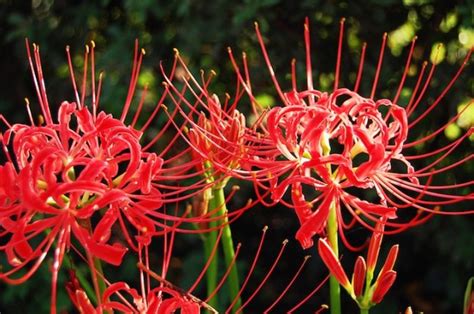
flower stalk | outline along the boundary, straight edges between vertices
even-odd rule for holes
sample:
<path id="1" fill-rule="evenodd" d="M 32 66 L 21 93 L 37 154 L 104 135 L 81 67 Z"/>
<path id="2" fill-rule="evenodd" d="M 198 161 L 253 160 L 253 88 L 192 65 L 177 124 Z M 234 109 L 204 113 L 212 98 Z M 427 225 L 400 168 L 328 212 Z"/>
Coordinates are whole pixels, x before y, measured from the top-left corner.
<path id="1" fill-rule="evenodd" d="M 330 207 L 328 220 L 327 225 L 327 232 L 330 246 L 337 258 L 338 256 L 338 228 L 336 211 L 336 207 L 334 201 Z M 340 286 L 338 281 L 332 273 L 329 280 L 330 290 L 330 314 L 341 314 L 340 290 Z"/>
<path id="2" fill-rule="evenodd" d="M 209 225 L 210 229 L 217 227 L 222 228 L 222 233 L 221 242 L 224 255 L 225 266 L 228 267 L 232 264 L 227 282 L 227 283 L 230 300 L 234 300 L 237 296 L 238 298 L 233 307 L 232 313 L 235 313 L 241 306 L 241 302 L 240 297 L 238 297 L 240 289 L 238 271 L 236 265 L 232 265 L 235 258 L 235 251 L 233 242 L 231 229 L 228 223 L 226 203 L 223 184 L 219 184 L 212 188 L 211 197 L 208 208 L 209 212 L 214 213 L 213 217 L 218 218 L 219 219 L 211 221 Z M 212 249 L 217 240 L 217 230 L 212 230 L 205 238 L 204 245 L 206 257 L 212 260 L 206 275 L 207 285 L 207 292 L 210 296 L 217 287 L 218 257 L 218 254 L 214 254 L 212 258 Z M 212 298 L 208 304 L 217 309 L 218 305 L 218 301 L 216 298 Z"/>

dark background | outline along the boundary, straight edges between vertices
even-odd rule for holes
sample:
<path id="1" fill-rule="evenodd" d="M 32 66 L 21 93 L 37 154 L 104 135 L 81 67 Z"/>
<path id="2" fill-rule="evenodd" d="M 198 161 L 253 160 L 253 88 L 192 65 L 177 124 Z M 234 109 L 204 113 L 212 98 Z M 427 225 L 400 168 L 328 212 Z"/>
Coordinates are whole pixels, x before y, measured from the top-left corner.
<path id="1" fill-rule="evenodd" d="M 96 43 L 97 69 L 106 70 L 100 107 L 116 114 L 120 111 L 127 92 L 134 40 L 138 39 L 147 52 L 138 86 L 149 84 L 151 89 L 146 103 L 151 107 L 161 94 L 160 60 L 168 67 L 173 59 L 173 48 L 177 47 L 194 71 L 214 69 L 218 74 L 212 89 L 220 94 L 233 90 L 235 82 L 226 47 L 231 46 L 236 56 L 244 49 L 249 57 L 255 94 L 274 103 L 276 97 L 263 62 L 252 24 L 257 20 L 265 37 L 274 67 L 282 85 L 289 87 L 290 58 L 296 57 L 299 63 L 298 71 L 304 76 L 303 22 L 306 15 L 311 20 L 313 65 L 317 87 L 323 90 L 331 88 L 335 65 L 339 18 L 346 17 L 346 32 L 340 85 L 353 86 L 361 43 L 368 42 L 362 94 L 369 94 L 383 32 L 388 32 L 390 38 L 377 95 L 381 97 L 393 97 L 403 69 L 410 39 L 416 34 L 419 38 L 414 57 L 416 65 L 412 70 L 416 74 L 423 60 L 429 59 L 432 49 L 439 43 L 444 43 L 444 55 L 423 104 L 428 105 L 451 78 L 467 49 L 474 41 L 473 16 L 474 1 L 387 0 L 371 1 L 283 1 L 277 0 L 255 1 L 131 1 L 60 1 L 48 0 L 16 1 L 0 0 L 0 112 L 11 122 L 25 122 L 24 97 L 31 99 L 34 113 L 38 114 L 33 86 L 27 65 L 24 37 L 40 45 L 48 93 L 52 107 L 73 98 L 64 48 L 70 44 L 76 68 L 81 70 L 84 45 L 93 39 Z M 434 217 L 424 225 L 395 236 L 387 237 L 382 252 L 383 257 L 393 243 L 400 243 L 400 256 L 396 266 L 399 275 L 395 284 L 382 304 L 374 308 L 373 313 L 398 313 L 410 305 L 417 311 L 428 313 L 457 313 L 461 311 L 464 291 L 468 278 L 474 275 L 474 256 L 473 217 Z M 262 279 L 284 239 L 289 237 L 290 243 L 273 276 L 249 307 L 248 312 L 259 312 L 276 298 L 307 254 L 313 255 L 300 279 L 277 311 L 283 312 L 301 300 L 327 273 L 313 249 L 303 252 L 293 237 L 298 225 L 295 215 L 286 208 L 255 208 L 244 215 L 234 226 L 235 239 L 243 244 L 239 264 L 243 271 L 250 265 L 260 237 L 259 231 L 265 224 L 270 227 L 259 264 L 253 275 Z M 45 266 L 28 282 L 15 288 L 0 284 L 0 313 L 47 313 L 49 309 L 49 269 Z M 473 97 L 473 73 L 471 65 L 436 111 L 413 131 L 415 136 L 433 131 L 456 113 L 457 107 Z M 202 266 L 201 243 L 197 238 L 182 236 L 177 243 L 171 279 L 182 287 L 187 287 Z M 450 142 L 471 123 L 472 119 L 464 124 L 452 126 L 447 134 L 443 133 L 423 148 L 434 149 Z M 105 270 L 114 278 L 136 280 L 133 258 L 128 258 L 119 274 L 112 268 Z M 327 290 L 323 289 L 307 302 L 302 312 L 313 311 L 327 301 Z M 472 163 L 454 169 L 450 175 L 461 181 L 469 180 L 474 174 Z M 450 160 L 472 153 L 473 142 L 467 140 Z M 347 272 L 351 273 L 355 254 L 342 249 Z M 59 309 L 70 311 L 70 303 L 60 287 Z M 251 196 L 242 191 L 228 207 L 238 206 Z M 368 235 L 364 230 L 356 229 L 348 235 L 356 242 Z M 343 292 L 345 313 L 355 312 L 352 302 Z M 408 95 L 416 77 L 410 76 L 406 85 Z M 239 109 L 245 112 L 249 106 L 246 98 Z M 407 96 L 401 96 L 400 105 L 406 104 Z M 258 283 L 251 281 L 250 286 L 255 288 Z M 159 252 L 155 260 L 159 264 Z M 472 208 L 472 203 L 463 205 Z"/>

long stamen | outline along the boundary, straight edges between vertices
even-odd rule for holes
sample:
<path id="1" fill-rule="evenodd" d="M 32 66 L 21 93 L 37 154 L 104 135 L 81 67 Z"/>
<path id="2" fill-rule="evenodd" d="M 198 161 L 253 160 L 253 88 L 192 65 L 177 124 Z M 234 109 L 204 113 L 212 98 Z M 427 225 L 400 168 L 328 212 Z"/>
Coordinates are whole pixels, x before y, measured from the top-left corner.
<path id="1" fill-rule="evenodd" d="M 387 35 L 388 37 L 387 33 L 384 33 L 382 43 L 380 50 L 378 63 L 377 65 L 376 72 L 374 80 L 372 87 L 372 92 L 371 90 L 370 98 L 373 99 L 375 95 L 375 93 L 377 86 L 382 65 L 385 47 L 386 45 Z"/>
<path id="2" fill-rule="evenodd" d="M 309 18 L 307 17 L 305 18 L 304 29 L 305 51 L 306 61 L 306 65 L 307 87 L 310 92 L 311 91 L 313 90 L 313 75 L 312 71 L 311 52 L 310 38 L 309 23 Z M 310 105 L 314 105 L 314 97 L 312 94 L 310 97 Z"/>
<path id="3" fill-rule="evenodd" d="M 417 36 L 415 36 L 412 40 L 409 52 L 406 63 L 400 83 L 395 96 L 392 101 L 395 105 L 397 103 L 400 95 L 403 88 L 406 77 L 409 71 L 409 70 L 414 49 L 417 38 Z"/>
<path id="4" fill-rule="evenodd" d="M 94 108 L 96 105 L 96 85 L 95 78 L 95 52 L 94 54 L 95 46 L 95 42 L 93 41 L 91 41 L 91 78 L 92 98 L 92 107 Z M 94 117 L 95 119 L 95 114 Z"/>
<path id="5" fill-rule="evenodd" d="M 273 68 L 264 43 L 262 36 L 260 32 L 258 23 L 256 21 L 255 23 L 255 28 L 258 40 L 268 69 L 272 80 L 277 91 L 281 99 L 281 100 L 285 102 L 285 97 L 276 78 L 275 73 Z M 312 78 L 310 82 L 309 81 L 309 73 L 308 75 L 308 84 L 312 84 Z M 305 29 L 307 28 L 308 27 L 306 23 L 305 24 Z M 309 34 L 304 36 L 308 36 L 308 41 L 309 39 Z M 311 70 L 306 69 L 310 73 Z M 307 31 L 305 30 L 305 31 L 305 35 Z M 308 54 L 307 57 L 308 59 Z"/>
<path id="6" fill-rule="evenodd" d="M 279 297 L 266 309 L 264 313 L 266 313 L 270 312 L 285 295 L 290 288 L 291 288 L 293 284 L 299 276 L 304 267 L 311 256 L 307 255 L 304 259 L 297 271 L 291 280 L 286 286 L 284 290 L 280 293 Z"/>
<path id="7" fill-rule="evenodd" d="M 335 74 L 334 89 L 334 90 L 338 89 L 339 82 L 340 68 L 341 62 L 342 46 L 343 42 L 344 26 L 345 18 L 341 18 L 340 22 L 339 41 L 338 40 L 337 58 Z"/>
<path id="8" fill-rule="evenodd" d="M 83 77 L 81 93 L 81 102 L 78 104 L 79 108 L 85 106 L 85 98 L 87 79 L 88 57 L 89 53 L 90 50 L 88 45 L 86 45 L 85 48 L 83 66 Z"/>
<path id="9" fill-rule="evenodd" d="M 359 87 L 362 76 L 362 71 L 363 73 L 365 55 L 367 44 L 365 41 L 362 46 L 360 57 L 358 70 L 356 78 L 356 80 L 354 88 L 354 92 L 358 92 Z"/>
<path id="10" fill-rule="evenodd" d="M 70 47 L 68 46 L 66 46 L 66 52 L 68 63 L 69 70 L 72 84 L 76 100 L 78 106 L 81 106 L 81 102 L 80 100 L 78 91 L 75 78 L 73 65 L 72 62 L 70 52 Z"/>

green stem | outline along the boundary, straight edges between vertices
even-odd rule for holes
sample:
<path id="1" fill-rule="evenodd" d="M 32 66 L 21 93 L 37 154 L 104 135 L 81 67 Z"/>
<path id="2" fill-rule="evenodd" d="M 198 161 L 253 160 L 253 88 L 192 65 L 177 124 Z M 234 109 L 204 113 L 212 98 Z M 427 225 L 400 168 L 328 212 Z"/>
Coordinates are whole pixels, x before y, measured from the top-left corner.
<path id="1" fill-rule="evenodd" d="M 334 201 L 331 205 L 328 218 L 327 227 L 327 232 L 330 245 L 335 255 L 339 258 L 338 247 L 338 229 L 336 209 Z M 339 283 L 335 277 L 331 275 L 329 280 L 330 290 L 330 314 L 340 314 L 341 312 L 340 291 L 340 287 Z"/>
<path id="2" fill-rule="evenodd" d="M 369 314 L 369 309 L 365 308 L 361 308 L 360 310 L 360 314 Z"/>
<path id="3" fill-rule="evenodd" d="M 223 218 L 219 222 L 223 229 L 222 238 L 221 238 L 224 255 L 225 262 L 226 268 L 230 266 L 235 258 L 235 253 L 231 230 L 230 226 L 228 223 L 227 210 L 225 200 L 224 187 L 220 187 L 212 190 L 212 199 L 214 200 L 217 210 L 216 215 Z M 240 288 L 238 272 L 235 262 L 230 271 L 229 276 L 227 280 L 228 289 L 229 289 L 230 300 L 234 300 L 238 296 Z M 241 300 L 239 296 L 232 309 L 232 313 L 235 313 L 241 306 Z"/>
<path id="4" fill-rule="evenodd" d="M 211 258 L 213 259 L 209 262 L 209 266 L 206 272 L 206 277 L 207 295 L 211 295 L 217 287 L 218 263 L 218 255 L 217 251 L 212 257 L 212 252 L 217 240 L 217 231 L 212 231 L 204 237 L 204 252 L 207 260 Z M 216 296 L 215 296 L 207 302 L 210 306 L 214 308 L 218 308 L 218 300 Z M 212 198 L 209 202 L 209 209 L 211 210 L 215 206 Z M 216 226 L 216 222 L 212 220 L 209 224 L 210 229 L 211 228 Z"/>
<path id="5" fill-rule="evenodd" d="M 94 265 L 99 276 L 97 276 L 99 287 L 100 294 L 103 295 L 103 294 L 106 289 L 106 285 L 103 276 L 103 270 L 102 263 L 99 258 L 93 257 Z"/>

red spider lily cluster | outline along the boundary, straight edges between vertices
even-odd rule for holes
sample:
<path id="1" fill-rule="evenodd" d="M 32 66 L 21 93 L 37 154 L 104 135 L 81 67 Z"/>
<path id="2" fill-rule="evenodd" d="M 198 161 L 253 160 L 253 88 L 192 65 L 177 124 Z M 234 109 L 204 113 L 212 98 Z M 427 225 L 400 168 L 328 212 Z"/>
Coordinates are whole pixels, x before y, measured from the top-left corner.
<path id="1" fill-rule="evenodd" d="M 227 176 L 251 181 L 261 203 L 270 206 L 280 203 L 294 209 L 301 225 L 295 236 L 303 248 L 312 247 L 314 235 L 327 236 L 331 210 L 336 214 L 337 231 L 346 247 L 352 250 L 361 249 L 347 241 L 344 230 L 353 229 L 357 223 L 373 232 L 375 238 L 377 233 L 395 234 L 425 222 L 434 214 L 447 215 L 472 214 L 473 210 L 459 211 L 444 211 L 442 206 L 472 200 L 474 196 L 469 190 L 473 181 L 442 185 L 432 185 L 434 179 L 471 160 L 472 153 L 446 166 L 444 162 L 462 142 L 472 134 L 472 127 L 462 136 L 448 145 L 422 154 L 414 154 L 409 148 L 427 143 L 445 130 L 448 125 L 456 120 L 462 112 L 445 124 L 422 138 L 414 138 L 410 134 L 417 124 L 438 106 L 461 75 L 471 57 L 472 49 L 468 51 L 461 65 L 445 88 L 441 90 L 432 102 L 423 105 L 424 96 L 435 73 L 435 61 L 426 75 L 427 62 L 423 64 L 407 105 L 399 104 L 401 92 L 405 86 L 417 38 L 412 41 L 405 67 L 393 99 L 377 99 L 376 93 L 384 56 L 387 34 L 383 38 L 378 63 L 370 94 L 364 97 L 358 92 L 363 75 L 366 44 L 362 48 L 360 62 L 354 87 L 344 88 L 339 86 L 344 27 L 344 20 L 341 20 L 333 91 L 321 91 L 314 88 L 311 58 L 309 23 L 307 19 L 304 29 L 306 52 L 306 88 L 298 89 L 295 61 L 291 63 L 291 87 L 286 93 L 280 86 L 266 49 L 265 41 L 256 23 L 257 37 L 280 103 L 269 109 L 264 109 L 254 95 L 245 52 L 240 67 L 229 47 L 229 55 L 237 77 L 237 83 L 234 98 L 227 95 L 223 107 L 216 95 L 208 90 L 209 81 L 203 78 L 201 83 L 194 79 L 181 58 L 179 60 L 190 79 L 185 79 L 186 88 L 191 91 L 194 99 L 189 98 L 168 80 L 171 97 L 175 103 L 187 106 L 181 112 L 193 129 L 192 139 L 201 138 L 201 143 L 191 139 L 190 144 L 199 155 Z M 351 293 L 356 298 L 364 298 L 364 308 L 379 302 L 396 277 L 392 269 L 397 248 L 392 250 L 389 264 L 371 289 L 371 279 L 366 282 L 371 296 Z M 255 121 L 246 128 L 235 106 L 247 93 Z M 236 130 L 217 131 L 203 125 L 203 121 L 216 119 L 220 119 L 212 125 L 217 129 L 220 124 L 233 125 Z M 361 200 L 360 191 L 372 192 L 377 196 L 375 201 Z M 430 158 L 435 160 L 419 169 L 415 169 L 414 162 Z M 360 261 L 358 261 L 358 274 L 362 273 Z M 242 134 L 236 139 L 228 134 Z M 205 117 L 198 107 L 205 111 L 209 118 Z M 352 289 L 346 280 L 346 289 Z M 196 115 L 198 122 L 189 116 Z M 361 289 L 362 285 L 358 280 L 357 287 Z M 335 267 L 328 267 L 334 273 Z"/>
<path id="2" fill-rule="evenodd" d="M 62 102 L 54 120 L 46 91 L 38 46 L 27 43 L 28 58 L 41 112 L 40 122 L 36 125 L 27 100 L 30 125 L 11 124 L 0 114 L 0 120 L 7 126 L 0 139 L 6 162 L 0 166 L 0 251 L 5 254 L 9 268 L 1 270 L 0 278 L 11 285 L 27 281 L 45 260 L 49 252 L 53 252 L 51 312 L 55 313 L 58 275 L 66 253 L 71 250 L 84 259 L 90 268 L 94 295 L 89 292 L 71 271 L 71 279 L 66 288 L 75 307 L 82 313 L 99 313 L 113 311 L 140 313 L 198 313 L 202 310 L 217 312 L 208 302 L 220 289 L 231 271 L 237 255 L 227 265 L 227 271 L 215 290 L 202 301 L 193 294 L 211 264 L 224 228 L 257 202 L 250 202 L 232 213 L 206 210 L 212 199 L 209 189 L 222 190 L 230 179 L 247 180 L 253 184 L 259 203 L 270 206 L 280 203 L 294 210 L 301 226 L 294 236 L 305 250 L 313 246 L 314 236 L 320 236 L 318 247 L 319 254 L 331 273 L 363 310 L 380 302 L 395 280 L 394 266 L 399 246 L 393 246 L 374 283 L 373 279 L 383 235 L 397 233 L 425 222 L 434 214 L 454 215 L 474 213 L 474 211 L 443 211 L 442 206 L 474 199 L 473 192 L 463 192 L 472 186 L 472 181 L 445 185 L 432 185 L 433 178 L 471 160 L 472 154 L 447 166 L 442 163 L 472 132 L 473 128 L 447 146 L 414 156 L 409 149 L 434 138 L 447 127 L 448 123 L 424 137 L 413 139 L 410 131 L 440 103 L 460 76 L 471 56 L 472 48 L 450 82 L 430 104 L 423 104 L 423 98 L 436 69 L 433 63 L 425 78 L 426 63 L 422 67 L 408 104 L 398 104 L 411 62 L 416 39 L 412 41 L 405 69 L 393 99 L 378 99 L 376 93 L 383 60 L 386 40 L 384 36 L 370 94 L 364 97 L 358 90 L 363 76 L 365 49 L 364 44 L 354 87 L 339 87 L 344 24 L 341 20 L 334 85 L 332 91 L 320 91 L 314 87 L 308 20 L 304 23 L 306 55 L 306 86 L 301 89 L 297 85 L 295 60 L 291 68 L 292 86 L 285 92 L 279 83 L 257 23 L 256 33 L 280 103 L 269 109 L 262 109 L 254 95 L 245 53 L 240 67 L 229 48 L 229 56 L 236 74 L 237 85 L 234 96 L 227 95 L 223 102 L 208 89 L 214 75 L 196 80 L 177 51 L 170 73 L 163 72 L 166 81 L 163 96 L 141 127 L 139 121 L 146 93 L 145 89 L 133 116 L 129 117 L 143 55 L 136 47 L 130 84 L 120 119 L 99 110 L 102 75 L 96 83 L 93 42 L 85 51 L 82 85 L 78 89 L 68 48 L 67 55 L 75 99 Z M 175 232 L 204 233 L 219 230 L 219 234 L 204 268 L 193 286 L 186 291 L 166 281 Z M 367 260 L 360 256 L 356 261 L 351 282 L 342 267 L 337 247 L 337 233 L 347 249 L 356 250 L 361 248 L 349 243 L 345 231 L 358 224 L 372 232 Z M 138 255 L 141 286 L 138 290 L 123 282 L 109 283 L 97 261 L 119 266 L 128 250 Z M 255 258 L 238 294 L 232 296 L 228 310 L 242 311 L 264 285 L 283 253 L 284 245 L 262 282 L 242 305 L 239 300 L 256 264 L 263 241 L 263 236 Z M 149 269 L 149 246 L 155 237 L 166 238 L 160 276 Z M 169 119 L 163 130 L 145 144 L 143 136 L 161 108 Z M 237 107 L 244 101 L 244 94 L 248 97 L 254 120 L 250 123 Z M 152 151 L 165 132 L 175 132 L 163 151 Z M 288 286 L 267 310 L 271 310 L 287 292 L 305 266 L 304 261 Z M 432 162 L 418 170 L 413 163 L 424 158 L 435 158 Z M 170 154 L 171 147 L 179 141 L 187 147 L 174 155 Z M 192 197 L 196 200 L 192 210 L 181 205 Z M 185 71 L 187 77 L 175 79 L 178 65 Z M 361 196 L 373 191 L 376 200 L 367 201 Z M 162 104 L 168 98 L 174 106 L 171 112 Z M 175 204 L 175 215 L 166 210 L 166 204 Z M 119 241 L 113 230 L 123 235 Z M 159 282 L 151 285 L 151 277 Z M 419 115 L 419 106 L 426 106 Z M 199 226 L 191 230 L 188 225 Z"/>
<path id="3" fill-rule="evenodd" d="M 188 170 L 192 165 L 165 168 L 176 156 L 163 160 L 164 151 L 157 153 L 147 151 L 159 137 L 160 133 L 146 145 L 141 144 L 142 135 L 159 110 L 159 105 L 140 130 L 136 125 L 143 102 L 142 98 L 131 123 L 125 123 L 133 96 L 143 54 L 138 55 L 137 44 L 135 50 L 134 65 L 129 91 L 120 120 L 98 109 L 102 74 L 96 87 L 94 64 L 94 42 L 91 49 L 87 46 L 84 63 L 84 74 L 81 96 L 77 90 L 69 50 L 67 54 L 76 98 L 74 102 L 63 101 L 59 108 L 56 123 L 52 117 L 41 69 L 39 46 L 33 45 L 33 57 L 27 41 L 27 52 L 42 114 L 40 124 L 36 125 L 26 100 L 31 125 L 16 124 L 10 125 L 2 115 L 0 117 L 7 127 L 1 138 L 1 144 L 7 160 L 0 168 L 2 178 L 0 219 L 2 236 L 7 242 L 1 246 L 12 269 L 2 271 L 0 278 L 11 284 L 22 283 L 32 276 L 45 259 L 49 251 L 54 251 L 52 286 L 52 305 L 56 302 L 56 285 L 59 269 L 62 265 L 65 252 L 79 244 L 86 254 L 90 267 L 94 269 L 93 259 L 97 258 L 116 266 L 120 265 L 127 250 L 138 251 L 140 247 L 149 243 L 150 237 L 175 228 L 179 222 L 170 228 L 164 221 L 175 217 L 160 210 L 164 202 L 175 202 L 183 191 L 197 187 L 179 189 L 166 185 L 166 181 L 190 178 Z M 89 55 L 92 63 L 91 78 L 91 108 L 85 105 L 85 94 L 87 79 L 87 66 Z M 121 230 L 126 244 L 111 240 L 112 230 L 116 225 Z"/>

